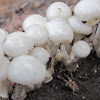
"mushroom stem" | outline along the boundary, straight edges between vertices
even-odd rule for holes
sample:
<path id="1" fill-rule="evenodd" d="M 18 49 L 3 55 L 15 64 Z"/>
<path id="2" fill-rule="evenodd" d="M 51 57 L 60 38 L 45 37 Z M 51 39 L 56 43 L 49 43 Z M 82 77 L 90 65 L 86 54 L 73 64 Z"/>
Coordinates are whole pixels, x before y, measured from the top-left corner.
<path id="1" fill-rule="evenodd" d="M 56 61 L 58 61 L 58 62 L 62 60 L 62 56 L 60 48 L 59 50 L 58 48 L 57 53 L 55 57 Z"/>
<path id="2" fill-rule="evenodd" d="M 87 21 L 86 25 L 87 24 L 93 26 L 94 26 L 100 22 L 100 17 L 99 19 L 95 19 Z"/>
<path id="3" fill-rule="evenodd" d="M 48 52 L 51 53 L 51 41 L 49 39 L 47 44 L 46 42 L 46 47 L 45 47 Z"/>
<path id="4" fill-rule="evenodd" d="M 69 66 L 74 58 L 75 56 L 76 55 L 72 52 L 71 51 L 70 56 L 68 53 L 66 49 L 64 44 L 62 44 L 61 47 L 61 51 L 63 59 L 63 63 L 67 66 Z"/>
<path id="5" fill-rule="evenodd" d="M 97 25 L 95 25 L 94 27 L 93 25 L 92 32 L 92 33 L 90 37 L 88 38 L 85 37 L 84 41 L 86 41 L 88 43 L 92 43 L 93 41 L 93 39 L 95 35 L 97 29 Z"/>
<path id="6" fill-rule="evenodd" d="M 0 97 L 4 98 L 8 98 L 8 94 L 9 90 L 7 89 L 9 89 L 8 85 L 8 81 L 7 80 L 3 80 L 5 81 L 0 82 Z"/>
<path id="7" fill-rule="evenodd" d="M 69 54 L 72 48 L 72 44 L 65 44 L 65 47 L 68 53 Z"/>
<path id="8" fill-rule="evenodd" d="M 52 47 L 51 45 L 51 54 L 50 52 L 51 57 L 54 57 L 55 56 L 57 51 L 59 47 L 59 45 L 55 45 L 52 41 L 52 45 L 51 43 Z"/>
<path id="9" fill-rule="evenodd" d="M 55 45 L 52 41 L 51 53 L 52 54 L 50 54 L 52 59 L 51 60 L 51 70 L 50 68 L 52 75 L 54 72 L 54 66 L 56 53 L 59 47 L 59 45 Z"/>
<path id="10" fill-rule="evenodd" d="M 49 68 L 47 69 L 46 78 L 44 82 L 46 83 L 50 82 L 53 78 L 52 73 L 53 75 L 52 70 L 53 69 Z M 53 70 L 53 72 L 54 72 L 54 71 Z"/>
<path id="11" fill-rule="evenodd" d="M 84 37 L 84 35 L 76 33 L 74 33 L 74 43 L 75 43 L 80 40 Z"/>
<path id="12" fill-rule="evenodd" d="M 12 99 L 17 100 L 24 100 L 26 97 L 26 86 L 22 85 L 16 84 L 14 91 L 12 95 Z"/>
<path id="13" fill-rule="evenodd" d="M 78 62 L 80 58 L 75 56 L 75 54 L 72 50 L 70 54 L 69 53 L 70 59 L 71 60 L 67 61 L 66 70 L 70 72 L 75 72 L 78 67 L 79 67 L 77 62 Z"/>
<path id="14" fill-rule="evenodd" d="M 75 72 L 79 66 L 77 62 L 78 62 L 80 58 L 76 57 L 71 61 L 71 62 L 69 66 L 66 66 L 66 70 L 70 72 Z"/>
<path id="15" fill-rule="evenodd" d="M 70 60 L 70 58 L 67 51 L 66 50 L 65 45 L 63 44 L 60 46 L 62 57 L 67 60 Z"/>
<path id="16" fill-rule="evenodd" d="M 93 42 L 93 39 L 95 35 L 97 29 L 97 25 L 95 25 L 94 27 L 93 25 L 92 34 L 89 38 L 88 40 L 90 40 L 90 42 Z"/>
<path id="17" fill-rule="evenodd" d="M 75 54 L 72 50 L 70 54 L 71 61 L 75 58 Z"/>
<path id="18" fill-rule="evenodd" d="M 93 25 L 92 32 L 92 33 L 90 37 L 89 38 L 85 37 L 84 41 L 86 41 L 89 45 L 92 51 L 93 47 L 93 40 L 95 36 L 97 28 L 97 25 L 95 25 L 94 27 Z"/>
<path id="19" fill-rule="evenodd" d="M 93 44 L 94 48 L 96 51 L 98 57 L 100 57 L 100 42 L 99 44 L 100 40 L 100 24 L 99 22 L 98 26 L 95 36 L 93 40 Z"/>

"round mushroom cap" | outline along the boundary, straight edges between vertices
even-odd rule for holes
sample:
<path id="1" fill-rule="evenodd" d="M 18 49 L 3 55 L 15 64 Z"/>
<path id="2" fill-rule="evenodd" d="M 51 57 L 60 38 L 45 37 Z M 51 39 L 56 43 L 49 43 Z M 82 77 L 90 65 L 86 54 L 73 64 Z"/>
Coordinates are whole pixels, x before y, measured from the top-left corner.
<path id="1" fill-rule="evenodd" d="M 66 23 L 62 21 L 57 21 L 53 20 L 49 22 L 45 25 L 48 31 L 49 35 L 49 39 L 53 41 L 55 44 L 63 43 L 67 42 L 65 43 L 71 43 L 73 39 L 74 35 L 72 30 L 70 26 Z"/>
<path id="2" fill-rule="evenodd" d="M 2 46 L 0 44 L 0 62 L 4 56 L 4 54 Z"/>
<path id="3" fill-rule="evenodd" d="M 1 28 L 0 29 L 0 43 L 1 45 L 9 34 L 7 31 Z"/>
<path id="4" fill-rule="evenodd" d="M 81 1 L 77 3 L 74 9 L 74 11 L 75 15 L 79 17 L 81 20 L 86 21 L 87 21 L 100 18 L 100 0 L 81 0 Z"/>
<path id="5" fill-rule="evenodd" d="M 14 58 L 11 62 L 9 66 L 8 73 L 8 79 L 12 82 L 24 85 L 31 85 L 31 84 L 35 85 L 40 83 L 44 81 L 46 76 L 46 66 L 45 68 L 44 64 L 34 57 L 28 55 L 25 55 L 21 56 Z"/>
<path id="6" fill-rule="evenodd" d="M 73 16 L 69 18 L 68 21 L 69 25 L 70 25 L 73 31 L 74 32 L 79 34 L 88 35 L 92 33 L 92 26 L 82 23 L 80 19 L 76 16 Z"/>
<path id="7" fill-rule="evenodd" d="M 8 68 L 10 61 L 9 62 L 8 58 L 4 57 L 3 58 L 0 62 L 0 82 L 1 82 L 7 79 L 8 75 L 7 74 Z"/>
<path id="8" fill-rule="evenodd" d="M 83 58 L 87 57 L 90 53 L 91 50 L 89 45 L 87 45 L 89 44 L 84 41 L 79 41 L 75 43 L 72 48 L 73 53 L 78 57 Z"/>
<path id="9" fill-rule="evenodd" d="M 31 38 L 24 34 L 24 32 L 22 32 L 16 31 L 18 32 L 14 32 L 9 35 L 6 39 L 3 45 L 4 52 L 8 55 L 14 57 L 20 56 L 26 54 L 28 54 L 33 47 L 34 47 L 34 43 L 32 39 L 33 38 Z"/>
<path id="10" fill-rule="evenodd" d="M 34 14 L 29 16 L 24 20 L 23 25 L 23 27 L 24 31 L 30 27 L 31 26 L 35 24 L 45 25 L 47 21 L 46 20 L 45 18 L 37 14 Z"/>
<path id="11" fill-rule="evenodd" d="M 49 20 L 56 18 L 68 19 L 72 14 L 72 13 L 69 7 L 67 7 L 69 6 L 62 2 L 55 2 L 51 4 L 48 8 L 46 12 L 46 15 Z"/>
<path id="12" fill-rule="evenodd" d="M 47 63 L 49 60 L 50 56 L 49 52 L 45 49 L 41 47 L 35 47 L 32 52 L 32 56 L 40 60 L 40 62 L 41 60 L 43 64 L 47 64 Z"/>
<path id="13" fill-rule="evenodd" d="M 40 46 L 46 43 L 47 43 L 48 39 L 49 36 L 47 31 L 45 27 L 41 25 L 37 24 L 35 24 L 31 26 L 25 31 L 26 36 L 27 34 L 28 36 L 33 38 L 34 44 L 36 46 Z"/>

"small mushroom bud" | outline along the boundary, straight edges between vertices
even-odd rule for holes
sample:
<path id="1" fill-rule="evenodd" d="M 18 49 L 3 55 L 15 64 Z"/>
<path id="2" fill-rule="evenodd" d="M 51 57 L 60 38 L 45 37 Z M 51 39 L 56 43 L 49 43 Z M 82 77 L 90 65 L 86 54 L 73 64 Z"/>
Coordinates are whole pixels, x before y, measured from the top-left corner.
<path id="1" fill-rule="evenodd" d="M 46 25 L 46 27 L 49 33 L 49 39 L 52 40 L 55 44 L 66 43 L 64 42 L 68 43 L 71 43 L 73 39 L 74 35 L 73 36 L 73 32 L 69 25 L 66 23 L 65 22 L 52 20 L 53 21 L 48 22 Z"/>
<path id="2" fill-rule="evenodd" d="M 41 62 L 42 60 L 42 63 L 46 65 L 49 60 L 50 56 L 49 52 L 45 49 L 41 47 L 35 47 L 33 50 L 31 55 L 36 58 L 40 60 Z"/>
<path id="3" fill-rule="evenodd" d="M 35 24 L 31 26 L 25 31 L 26 36 L 27 34 L 28 36 L 33 38 L 34 44 L 36 46 L 40 46 L 46 43 L 47 43 L 48 39 L 49 36 L 47 31 L 44 26 L 37 24 Z"/>
<path id="4" fill-rule="evenodd" d="M 71 27 L 73 31 L 74 32 L 79 34 L 88 35 L 92 32 L 92 27 L 89 25 L 82 23 L 80 19 L 76 16 L 73 16 L 69 18 L 68 21 L 68 22 Z"/>
<path id="5" fill-rule="evenodd" d="M 30 27 L 31 26 L 35 24 L 45 25 L 46 23 L 46 19 L 43 17 L 37 14 L 34 14 L 29 16 L 24 20 L 23 25 L 23 27 L 24 31 Z"/>
<path id="6" fill-rule="evenodd" d="M 9 34 L 8 32 L 1 28 L 0 29 L 0 43 L 1 45 Z"/>
<path id="7" fill-rule="evenodd" d="M 70 55 L 72 60 L 75 56 L 76 56 L 80 58 L 84 58 L 88 56 L 90 53 L 91 49 L 89 45 L 87 45 L 89 44 L 84 41 L 79 41 L 77 42 L 73 45 L 71 54 Z"/>
<path id="8" fill-rule="evenodd" d="M 49 20 L 56 18 L 68 19 L 72 14 L 70 8 L 68 7 L 69 6 L 62 2 L 55 2 L 51 4 L 48 8 L 46 12 L 46 15 Z"/>
<path id="9" fill-rule="evenodd" d="M 4 52 L 8 55 L 14 57 L 20 56 L 21 55 L 28 54 L 33 47 L 34 47 L 34 43 L 32 39 L 26 35 L 25 36 L 24 32 L 22 32 L 16 31 L 18 32 L 14 32 L 9 35 L 3 45 Z"/>
<path id="10" fill-rule="evenodd" d="M 27 55 L 22 55 L 24 56 L 20 56 L 13 59 L 10 64 L 8 70 L 8 79 L 12 82 L 24 85 L 35 85 L 41 83 L 45 80 L 46 76 L 46 66 L 40 61 L 34 57 Z"/>

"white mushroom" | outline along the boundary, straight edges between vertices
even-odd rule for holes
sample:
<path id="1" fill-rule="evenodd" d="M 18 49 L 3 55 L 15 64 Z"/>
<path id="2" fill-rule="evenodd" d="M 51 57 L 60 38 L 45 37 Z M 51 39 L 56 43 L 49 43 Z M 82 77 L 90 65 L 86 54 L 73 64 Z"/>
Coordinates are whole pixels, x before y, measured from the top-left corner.
<path id="1" fill-rule="evenodd" d="M 67 23 L 60 21 L 55 21 L 53 20 L 49 22 L 46 24 L 46 27 L 49 33 L 49 39 L 53 41 L 56 45 L 62 43 L 66 43 L 64 42 L 68 43 L 71 43 L 73 39 L 74 35 L 73 36 L 73 32 L 69 25 Z"/>
<path id="2" fill-rule="evenodd" d="M 41 47 L 35 47 L 33 50 L 31 55 L 36 58 L 43 62 L 43 64 L 45 64 L 46 65 L 49 60 L 50 56 L 49 52 L 45 49 Z"/>
<path id="3" fill-rule="evenodd" d="M 92 27 L 89 25 L 82 23 L 80 19 L 76 16 L 75 15 L 71 17 L 68 19 L 69 26 L 70 25 L 73 31 L 74 32 L 79 34 L 88 35 L 92 33 Z"/>
<path id="4" fill-rule="evenodd" d="M 84 58 L 88 56 L 90 53 L 91 49 L 89 45 L 87 45 L 89 44 L 84 41 L 79 41 L 77 42 L 73 45 L 72 50 L 69 56 L 71 58 L 66 60 L 68 61 L 64 61 L 64 63 L 66 66 L 66 70 L 72 72 L 77 71 L 75 70 L 79 67 L 77 63 L 78 62 L 80 58 Z"/>
<path id="5" fill-rule="evenodd" d="M 9 66 L 8 73 L 8 79 L 12 82 L 13 82 L 24 85 L 33 85 L 31 84 L 35 85 L 41 83 L 45 80 L 46 76 L 46 66 L 44 66 L 44 64 L 34 57 L 27 55 L 22 55 L 24 56 L 20 56 L 13 59 Z"/>
<path id="6" fill-rule="evenodd" d="M 14 32 L 9 35 L 3 45 L 4 52 L 8 55 L 14 57 L 26 54 L 28 54 L 33 47 L 34 47 L 34 43 L 32 39 L 26 35 L 25 36 L 24 32 L 22 32 L 16 31 L 18 32 Z"/>
<path id="7" fill-rule="evenodd" d="M 46 19 L 43 17 L 37 14 L 34 14 L 29 16 L 24 20 L 23 25 L 24 32 L 28 27 L 30 27 L 32 25 L 36 24 L 45 25 L 46 23 Z"/>
<path id="8" fill-rule="evenodd" d="M 1 45 L 9 34 L 8 32 L 1 28 L 0 29 L 0 43 Z"/>
<path id="9" fill-rule="evenodd" d="M 91 49 L 89 45 L 87 45 L 89 44 L 84 41 L 79 41 L 77 42 L 73 45 L 72 50 L 70 54 L 71 60 L 73 60 L 75 56 L 80 57 L 78 58 L 83 58 L 87 57 L 90 53 Z"/>
<path id="10" fill-rule="evenodd" d="M 61 43 L 67 43 L 68 44 L 72 42 L 74 36 L 73 33 L 72 29 L 70 27 L 66 22 L 62 21 L 53 20 L 49 22 L 45 25 L 47 29 L 49 34 L 49 38 L 52 42 L 51 53 L 50 54 L 52 58 L 51 63 L 51 68 L 53 71 L 53 67 L 55 62 L 55 57 L 53 56 L 55 56 L 57 52 L 56 51 L 58 50 L 60 42 Z"/>
<path id="11" fill-rule="evenodd" d="M 25 31 L 25 34 L 29 35 L 28 36 L 33 38 L 35 46 L 40 46 L 46 43 L 47 43 L 48 39 L 49 36 L 47 31 L 44 26 L 37 24 L 35 24 L 31 26 Z"/>
<path id="12" fill-rule="evenodd" d="M 81 20 L 86 21 L 87 21 L 100 18 L 100 0 L 81 0 L 81 1 L 77 3 L 74 9 L 74 11 L 75 15 L 79 17 Z"/>
<path id="13" fill-rule="evenodd" d="M 46 15 L 49 20 L 56 18 L 68 19 L 72 14 L 72 13 L 69 7 L 67 7 L 69 6 L 62 2 L 55 2 L 51 4 L 48 8 L 46 12 Z"/>
<path id="14" fill-rule="evenodd" d="M 49 52 L 45 49 L 41 47 L 35 47 L 33 50 L 31 55 L 37 59 L 41 61 L 42 61 L 42 62 L 46 67 L 47 68 L 47 65 L 46 65 L 49 60 L 50 56 Z M 53 75 L 53 70 L 52 66 L 48 66 L 51 68 L 48 68 L 46 72 L 46 77 L 44 81 L 46 83 L 50 82 L 53 78 L 52 73 Z"/>

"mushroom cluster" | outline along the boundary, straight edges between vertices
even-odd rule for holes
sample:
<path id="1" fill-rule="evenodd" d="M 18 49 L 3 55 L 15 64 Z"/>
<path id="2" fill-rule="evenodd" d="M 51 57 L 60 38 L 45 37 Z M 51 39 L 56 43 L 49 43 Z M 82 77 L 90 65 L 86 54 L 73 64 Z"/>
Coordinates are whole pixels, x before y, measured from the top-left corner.
<path id="1" fill-rule="evenodd" d="M 2 29 L 0 29 L 0 79 L 0 97 L 4 98 L 8 98 L 11 93 L 12 95 L 12 99 L 17 100 L 23 100 L 26 96 L 26 92 L 36 89 L 41 87 L 43 83 L 47 83 L 53 79 L 54 67 L 57 62 L 62 62 L 64 65 L 66 70 L 70 72 L 75 72 L 78 66 L 78 62 L 80 58 L 86 58 L 90 53 L 93 48 L 93 45 L 97 53 L 98 57 L 100 57 L 100 42 L 99 44 L 100 36 L 100 23 L 99 25 L 100 17 L 100 0 L 80 0 L 76 5 L 73 14 L 69 6 L 62 2 L 55 2 L 51 4 L 48 8 L 46 12 L 46 17 L 42 17 L 41 15 L 35 14 L 29 16 L 24 20 L 23 25 L 23 32 L 19 31 L 14 32 L 9 34 L 8 32 Z M 77 63 L 74 65 L 72 64 Z M 98 30 L 97 28 L 98 25 Z"/>

